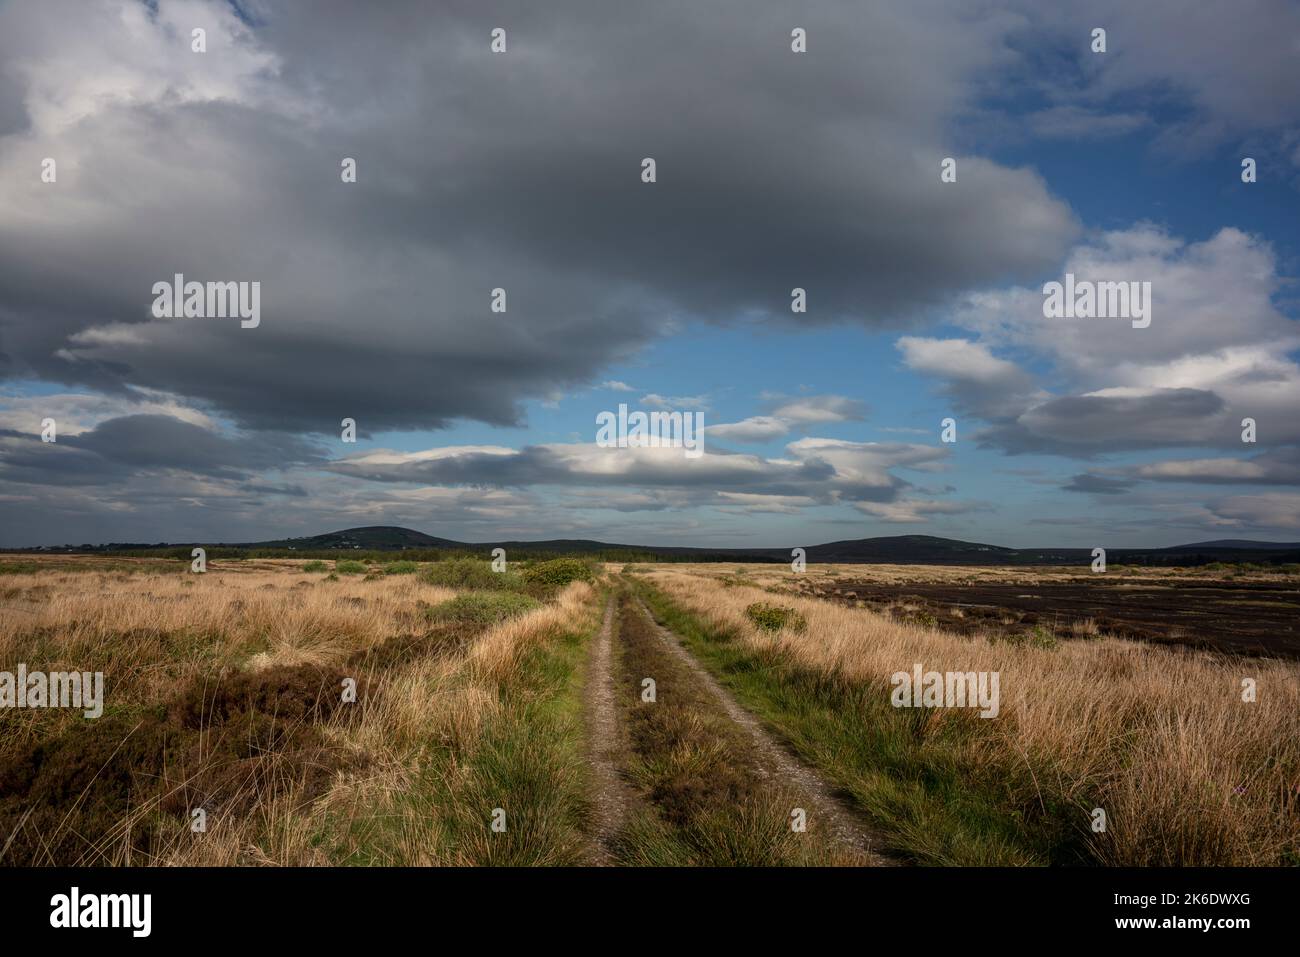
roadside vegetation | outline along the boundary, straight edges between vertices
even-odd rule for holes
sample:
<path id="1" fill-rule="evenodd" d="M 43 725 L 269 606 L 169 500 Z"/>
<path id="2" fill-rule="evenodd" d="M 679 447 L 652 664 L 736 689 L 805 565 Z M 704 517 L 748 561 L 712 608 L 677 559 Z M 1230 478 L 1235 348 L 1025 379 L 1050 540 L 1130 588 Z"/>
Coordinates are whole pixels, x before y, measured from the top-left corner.
<path id="1" fill-rule="evenodd" d="M 601 568 L 574 558 L 512 562 L 499 573 L 482 557 L 425 562 L 388 558 L 211 560 L 201 576 L 184 560 L 51 556 L 0 562 L 0 670 L 104 672 L 103 716 L 88 720 L 75 708 L 0 708 L 0 865 L 574 865 L 599 860 L 627 865 L 862 864 L 845 843 L 832 844 L 815 815 L 804 833 L 791 827 L 791 811 L 836 788 L 848 796 L 896 859 L 931 865 L 1300 865 L 1300 663 L 1116 639 L 1088 617 L 1053 626 L 1012 621 L 982 632 L 959 606 L 941 620 L 919 603 L 893 617 L 855 603 L 835 569 L 644 564 L 612 581 Z M 893 708 L 890 675 L 923 669 L 1000 674 L 999 715 L 984 720 L 973 708 Z M 1051 582 L 1071 571 L 879 567 L 868 574 L 901 587 L 915 580 Z M 644 615 L 642 600 L 732 696 L 821 774 L 816 781 L 772 767 L 788 760 Z M 590 707 L 603 688 L 602 773 L 618 785 L 618 803 L 592 781 Z M 619 594 L 613 642 L 594 643 L 612 586 Z M 594 807 L 619 810 L 595 846 Z M 590 649 L 600 646 L 603 681 L 589 682 Z"/>
<path id="2" fill-rule="evenodd" d="M 1060 642 L 1033 634 L 1018 642 L 992 642 L 891 620 L 870 611 L 787 594 L 784 601 L 806 621 L 806 629 L 764 627 L 750 612 L 760 591 L 675 569 L 659 569 L 631 580 L 661 618 L 735 695 L 848 793 L 890 839 L 893 850 L 922 864 L 1300 865 L 1300 667 L 1288 661 L 1237 658 L 1105 638 Z M 964 708 L 894 708 L 889 677 L 919 662 L 928 670 L 1001 673 L 1001 712 L 992 720 Z M 1257 701 L 1242 701 L 1243 678 L 1257 686 Z M 1098 807 L 1106 813 L 1106 830 L 1092 829 Z"/>
<path id="3" fill-rule="evenodd" d="M 591 583 L 576 582 L 535 598 L 526 594 L 458 592 L 406 574 L 304 576 L 301 562 L 214 564 L 204 576 L 184 573 L 176 562 L 162 572 L 36 570 L 6 576 L 0 615 L 0 668 L 104 672 L 104 715 L 88 721 L 78 709 L 0 709 L 0 865 L 573 864 L 585 860 L 587 800 L 579 707 L 584 643 L 596 625 L 601 597 Z"/>

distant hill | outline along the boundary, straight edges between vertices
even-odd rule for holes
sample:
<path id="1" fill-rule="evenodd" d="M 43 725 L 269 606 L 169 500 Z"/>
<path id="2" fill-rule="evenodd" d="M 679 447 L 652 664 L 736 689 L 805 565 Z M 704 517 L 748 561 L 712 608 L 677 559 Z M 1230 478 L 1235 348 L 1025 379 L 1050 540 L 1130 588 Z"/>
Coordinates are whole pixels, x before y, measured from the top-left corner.
<path id="1" fill-rule="evenodd" d="M 904 535 L 840 541 L 808 547 L 807 558 L 815 562 L 870 563 L 970 563 L 1001 564 L 1016 563 L 1018 554 L 1015 550 L 1003 547 L 923 535 Z"/>
<path id="2" fill-rule="evenodd" d="M 464 543 L 432 536 L 421 532 L 398 526 L 365 526 L 336 531 L 308 537 L 245 544 L 241 547 L 266 549 L 289 548 L 300 550 L 361 549 L 370 550 L 401 550 L 415 548 L 460 548 L 471 547 Z"/>
<path id="3" fill-rule="evenodd" d="M 165 553 L 190 548 L 193 544 L 205 544 L 208 548 L 308 555 L 341 551 L 426 553 L 420 557 L 434 558 L 446 552 L 487 554 L 492 548 L 503 547 L 508 554 L 550 556 L 580 554 L 617 561 L 678 560 L 679 561 L 790 562 L 792 546 L 751 549 L 629 545 L 582 539 L 469 543 L 433 536 L 401 526 L 360 526 L 301 538 L 280 539 L 255 543 L 159 543 L 153 545 L 114 543 L 11 551 Z M 924 535 L 863 538 L 805 546 L 807 561 L 818 563 L 938 564 L 938 565 L 1086 565 L 1091 562 L 1091 548 L 1018 549 Z M 1221 540 L 1153 549 L 1107 548 L 1107 559 L 1112 564 L 1203 565 L 1212 562 L 1300 563 L 1300 543 L 1270 543 L 1249 540 Z"/>
<path id="4" fill-rule="evenodd" d="M 1300 543 L 1276 543 L 1229 539 L 1211 541 L 1170 547 L 1169 551 L 1191 551 L 1213 549 L 1226 550 L 1254 550 L 1277 551 L 1300 550 Z"/>

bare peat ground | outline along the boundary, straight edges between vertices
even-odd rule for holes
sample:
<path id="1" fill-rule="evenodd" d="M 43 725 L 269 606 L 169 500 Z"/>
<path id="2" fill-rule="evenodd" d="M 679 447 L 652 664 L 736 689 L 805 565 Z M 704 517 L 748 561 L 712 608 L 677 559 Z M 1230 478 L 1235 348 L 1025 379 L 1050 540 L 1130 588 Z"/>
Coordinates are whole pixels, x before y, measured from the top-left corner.
<path id="1" fill-rule="evenodd" d="M 854 864 L 872 866 L 885 866 L 897 863 L 877 850 L 883 842 L 856 809 L 814 769 L 805 763 L 763 727 L 757 719 L 737 702 L 692 655 L 675 635 L 656 620 L 648 607 L 639 598 L 634 601 L 633 613 L 640 616 L 658 640 L 661 649 L 689 674 L 693 685 L 704 692 L 744 739 L 752 754 L 750 765 L 766 788 L 790 788 L 805 802 L 809 822 L 816 822 L 833 843 L 849 854 Z"/>
<path id="2" fill-rule="evenodd" d="M 1091 621 L 1097 632 L 1109 636 L 1239 654 L 1300 659 L 1300 584 L 1295 580 L 1245 581 L 1100 576 L 1049 581 L 964 583 L 951 581 L 886 583 L 850 578 L 812 583 L 809 594 L 844 604 L 862 603 L 876 611 L 886 611 L 899 620 L 936 626 L 962 634 L 1015 634 L 1041 627 L 1061 637 L 1069 637 L 1076 624 Z"/>

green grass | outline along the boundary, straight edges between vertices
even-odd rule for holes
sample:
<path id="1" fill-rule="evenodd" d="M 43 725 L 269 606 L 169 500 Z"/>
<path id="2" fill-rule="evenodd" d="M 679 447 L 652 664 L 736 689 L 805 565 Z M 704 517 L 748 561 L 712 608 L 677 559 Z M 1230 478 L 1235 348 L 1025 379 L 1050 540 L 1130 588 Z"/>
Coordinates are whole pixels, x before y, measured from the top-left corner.
<path id="1" fill-rule="evenodd" d="M 595 577 L 595 571 L 588 561 L 575 558 L 562 558 L 530 565 L 524 572 L 525 580 L 531 584 L 547 586 L 554 588 L 562 587 L 574 581 L 592 581 Z"/>
<path id="2" fill-rule="evenodd" d="M 985 730 L 973 725 L 980 719 L 964 712 L 945 712 L 942 721 L 932 721 L 932 711 L 891 708 L 886 681 L 875 686 L 798 668 L 777 651 L 746 649 L 730 632 L 713 630 L 654 588 L 638 581 L 635 585 L 660 619 L 679 635 L 699 660 L 745 705 L 855 800 L 877 828 L 888 836 L 892 851 L 919 863 L 935 865 L 1041 865 L 1055 863 L 1084 863 L 1083 836 L 1076 827 L 1079 810 L 1043 791 L 1022 767 L 979 765 L 968 760 L 971 737 Z"/>
<path id="3" fill-rule="evenodd" d="M 326 562 L 318 560 L 313 560 L 305 563 L 302 568 L 303 572 L 311 573 L 318 572 L 324 572 L 328 570 L 328 566 Z"/>
<path id="4" fill-rule="evenodd" d="M 431 608 L 425 613 L 430 621 L 452 622 L 480 627 L 488 627 L 540 607 L 541 603 L 526 595 L 510 592 L 468 592 Z"/>
<path id="5" fill-rule="evenodd" d="M 435 857 L 442 862 L 480 866 L 572 866 L 588 863 L 590 850 L 586 834 L 591 814 L 585 757 L 582 691 L 588 634 L 566 633 L 532 648 L 516 670 L 496 688 L 500 707 L 470 748 L 460 749 L 440 741 L 429 741 L 421 757 L 419 778 L 400 800 L 421 819 L 437 821 Z M 345 855 L 330 854 L 335 863 L 351 865 L 391 864 L 403 859 L 401 816 L 333 820 L 317 837 L 318 846 L 360 847 Z M 505 810 L 505 831 L 497 834 L 490 827 L 494 808 Z M 330 828 L 343 828 L 351 839 L 340 842 L 331 841 Z M 492 595 L 479 598 L 532 600 L 516 595 Z"/>
<path id="6" fill-rule="evenodd" d="M 793 832 L 790 815 L 792 808 L 808 806 L 805 797 L 785 785 L 763 777 L 751 740 L 729 717 L 697 676 L 668 652 L 634 603 L 624 597 L 620 602 L 617 683 L 628 738 L 627 775 L 643 798 L 643 807 L 634 810 L 616 841 L 619 863 L 641 866 L 797 866 L 845 862 L 817 832 Z M 657 699 L 646 702 L 641 693 L 643 677 L 654 676 Z"/>
<path id="7" fill-rule="evenodd" d="M 349 574 L 364 574 L 369 570 L 364 562 L 353 560 L 340 560 L 335 562 L 335 573 L 340 575 Z"/>
<path id="8" fill-rule="evenodd" d="M 521 590 L 525 583 L 518 573 L 511 571 L 494 572 L 490 562 L 471 558 L 459 558 L 434 563 L 423 571 L 422 578 L 427 584 L 461 590 L 514 591 Z"/>
<path id="9" fill-rule="evenodd" d="M 399 560 L 384 564 L 382 569 L 385 574 L 390 575 L 415 574 L 419 569 L 419 564 L 413 561 Z"/>
<path id="10" fill-rule="evenodd" d="M 768 631 L 777 631 L 787 627 L 800 633 L 806 630 L 807 624 L 805 619 L 794 609 L 763 602 L 750 604 L 746 609 L 746 615 L 756 626 Z"/>

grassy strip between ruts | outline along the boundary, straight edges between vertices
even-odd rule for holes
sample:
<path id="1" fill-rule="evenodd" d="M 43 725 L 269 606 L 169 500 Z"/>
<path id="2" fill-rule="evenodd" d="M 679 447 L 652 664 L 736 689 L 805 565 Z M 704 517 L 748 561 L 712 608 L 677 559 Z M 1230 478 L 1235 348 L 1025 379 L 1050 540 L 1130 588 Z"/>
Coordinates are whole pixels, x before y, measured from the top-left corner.
<path id="1" fill-rule="evenodd" d="M 645 801 L 631 813 L 616 846 L 619 863 L 645 866 L 807 865 L 847 863 L 847 857 L 828 847 L 822 836 L 811 830 L 796 833 L 791 826 L 791 811 L 803 803 L 797 793 L 764 780 L 758 772 L 754 750 L 744 733 L 733 724 L 697 677 L 669 653 L 626 591 L 619 601 L 616 692 L 629 737 L 628 772 Z M 646 677 L 654 681 L 654 701 L 647 700 Z"/>
<path id="2" fill-rule="evenodd" d="M 792 667 L 778 652 L 769 653 L 737 641 L 726 629 L 712 628 L 648 583 L 638 580 L 633 584 L 655 613 L 738 700 L 783 736 L 801 755 L 851 796 L 886 837 L 893 852 L 919 863 L 937 865 L 1013 865 L 1087 862 L 1073 830 L 1065 824 L 1066 815 L 1078 813 L 1040 792 L 1033 804 L 1026 804 L 1012 768 L 969 768 L 960 762 L 958 744 L 965 728 L 955 724 L 929 734 L 926 711 L 890 707 L 886 683 L 874 688 L 840 680 L 835 676 Z"/>

